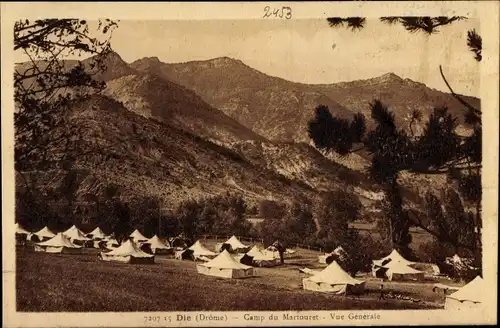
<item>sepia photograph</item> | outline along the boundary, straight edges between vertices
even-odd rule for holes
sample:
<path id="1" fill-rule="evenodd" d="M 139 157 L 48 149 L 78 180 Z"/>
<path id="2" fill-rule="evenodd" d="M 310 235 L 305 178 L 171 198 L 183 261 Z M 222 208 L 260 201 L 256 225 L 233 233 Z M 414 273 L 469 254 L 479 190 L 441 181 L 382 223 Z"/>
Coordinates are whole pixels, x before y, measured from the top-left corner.
<path id="1" fill-rule="evenodd" d="M 385 311 L 396 310 L 417 317 L 438 311 L 443 324 L 459 313 L 477 323 L 496 323 L 496 306 L 497 252 L 497 200 L 484 197 L 498 192 L 498 106 L 498 62 L 498 39 L 481 49 L 491 30 L 478 13 L 481 2 L 461 10 L 400 10 L 358 11 L 334 10 L 336 3 L 315 3 L 322 15 L 304 15 L 296 3 L 249 4 L 248 17 L 231 16 L 187 18 L 173 3 L 168 17 L 122 17 L 111 10 L 75 17 L 77 3 L 64 16 L 62 10 L 23 16 L 19 8 L 2 26 L 2 68 L 10 67 L 6 74 L 2 73 L 2 204 L 9 193 L 9 207 L 3 205 L 3 251 L 12 253 L 4 262 L 3 281 L 8 279 L 14 294 L 3 298 L 19 319 L 9 327 L 38 326 L 21 316 L 34 314 L 101 313 L 108 321 L 100 326 L 225 326 L 382 324 Z M 111 319 L 116 312 L 137 313 L 137 318 L 123 323 Z M 224 5 L 204 3 L 198 11 Z M 10 63 L 4 61 L 4 51 L 10 53 Z M 8 6 L 2 2 L 2 21 Z M 76 321 L 71 326 L 93 324 Z"/>

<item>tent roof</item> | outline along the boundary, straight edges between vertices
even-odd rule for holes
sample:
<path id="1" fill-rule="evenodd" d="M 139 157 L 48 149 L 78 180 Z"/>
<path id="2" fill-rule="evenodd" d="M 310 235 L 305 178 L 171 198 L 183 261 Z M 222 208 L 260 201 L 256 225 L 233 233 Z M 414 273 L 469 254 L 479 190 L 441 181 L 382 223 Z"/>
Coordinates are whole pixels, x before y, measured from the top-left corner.
<path id="1" fill-rule="evenodd" d="M 422 273 L 423 271 L 416 270 L 402 262 L 396 262 L 392 261 L 382 267 L 390 269 L 392 273 L 403 274 L 413 274 Z"/>
<path id="2" fill-rule="evenodd" d="M 157 235 L 155 235 L 147 241 L 151 246 L 151 248 L 160 249 L 169 249 L 169 247 L 164 243 L 163 243 Z"/>
<path id="3" fill-rule="evenodd" d="M 392 261 L 389 263 L 397 262 L 401 263 L 407 266 L 408 265 L 413 264 L 415 263 L 407 260 L 402 256 L 394 249 L 389 255 L 379 260 L 373 260 L 373 263 L 377 265 L 382 266 L 382 263 L 387 260 L 389 259 Z"/>
<path id="4" fill-rule="evenodd" d="M 355 285 L 362 283 L 363 282 L 353 278 L 339 266 L 337 262 L 333 260 L 333 262 L 320 272 L 307 279 L 319 283 L 340 284 L 344 284 Z"/>
<path id="5" fill-rule="evenodd" d="M 148 238 L 147 238 L 140 232 L 137 229 L 133 231 L 130 235 L 130 237 L 131 237 L 135 240 L 148 240 Z"/>
<path id="6" fill-rule="evenodd" d="M 37 243 L 37 245 L 41 246 L 56 247 L 79 248 L 81 248 L 81 246 L 76 245 L 72 243 L 70 239 L 61 233 L 59 233 L 52 238 L 51 239 L 44 242 Z"/>
<path id="7" fill-rule="evenodd" d="M 193 251 L 195 255 L 201 255 L 212 256 L 216 255 L 216 253 L 211 251 L 202 245 L 200 241 L 196 241 L 193 245 L 188 248 L 188 249 Z"/>
<path id="8" fill-rule="evenodd" d="M 240 263 L 233 258 L 227 250 L 222 251 L 220 254 L 210 261 L 202 264 L 200 265 L 211 268 L 230 269 L 247 269 L 252 267 Z"/>
<path id="9" fill-rule="evenodd" d="M 63 232 L 64 235 L 69 238 L 73 240 L 81 240 L 85 241 L 86 240 L 90 240 L 90 239 L 86 237 L 80 229 L 79 229 L 74 225 L 67 230 Z"/>
<path id="10" fill-rule="evenodd" d="M 16 232 L 15 230 L 16 235 L 17 234 L 29 234 L 30 232 L 21 227 L 17 222 L 15 225 Z"/>
<path id="11" fill-rule="evenodd" d="M 274 258 L 275 257 L 271 254 L 263 252 L 257 245 L 254 245 L 251 250 L 246 253 L 248 255 L 254 258 L 254 260 L 273 260 Z"/>
<path id="12" fill-rule="evenodd" d="M 118 256 L 132 256 L 140 258 L 151 257 L 155 256 L 154 255 L 148 254 L 142 251 L 133 241 L 129 240 L 126 240 L 122 245 L 111 251 L 105 254 L 107 255 Z"/>
<path id="13" fill-rule="evenodd" d="M 228 239 L 225 243 L 228 244 L 230 244 L 233 249 L 244 248 L 248 247 L 248 246 L 242 243 L 237 237 L 233 235 L 232 237 Z"/>
<path id="14" fill-rule="evenodd" d="M 460 301 L 466 301 L 483 302 L 483 294 L 485 286 L 484 281 L 480 276 L 478 276 L 454 293 L 446 296 Z"/>
<path id="15" fill-rule="evenodd" d="M 55 236 L 55 234 L 47 227 L 42 228 L 42 229 L 35 233 L 34 234 L 41 237 L 47 237 L 51 238 Z"/>
<path id="16" fill-rule="evenodd" d="M 106 236 L 104 232 L 99 228 L 101 227 L 96 227 L 93 231 L 88 234 L 88 235 L 92 235 L 93 238 L 105 238 Z"/>

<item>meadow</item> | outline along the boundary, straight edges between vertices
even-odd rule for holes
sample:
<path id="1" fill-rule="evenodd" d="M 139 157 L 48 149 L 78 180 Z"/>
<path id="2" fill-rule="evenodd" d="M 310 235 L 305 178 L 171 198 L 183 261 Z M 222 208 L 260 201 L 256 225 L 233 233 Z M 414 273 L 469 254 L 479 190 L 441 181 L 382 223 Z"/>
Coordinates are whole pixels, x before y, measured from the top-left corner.
<path id="1" fill-rule="evenodd" d="M 19 247 L 16 252 L 16 272 L 17 310 L 21 312 L 96 312 L 116 311 L 120 312 L 139 311 L 188 311 L 205 310 L 209 311 L 246 310 L 330 310 L 361 309 L 430 309 L 443 308 L 444 296 L 433 291 L 433 282 L 421 283 L 381 282 L 377 279 L 366 276 L 357 278 L 367 280 L 367 290 L 362 296 L 339 296 L 302 290 L 302 279 L 309 276 L 297 270 L 305 266 L 316 269 L 320 269 L 325 266 L 317 263 L 317 257 L 320 253 L 307 250 L 297 250 L 297 257 L 285 260 L 285 265 L 272 268 L 256 268 L 257 276 L 252 278 L 239 280 L 217 278 L 198 274 L 195 262 L 175 260 L 168 256 L 156 256 L 154 265 L 133 265 L 98 261 L 98 250 L 86 248 L 84 254 L 76 255 L 36 253 L 28 247 Z M 384 285 L 384 290 L 396 292 L 419 302 L 397 299 L 378 300 L 380 283 Z"/>

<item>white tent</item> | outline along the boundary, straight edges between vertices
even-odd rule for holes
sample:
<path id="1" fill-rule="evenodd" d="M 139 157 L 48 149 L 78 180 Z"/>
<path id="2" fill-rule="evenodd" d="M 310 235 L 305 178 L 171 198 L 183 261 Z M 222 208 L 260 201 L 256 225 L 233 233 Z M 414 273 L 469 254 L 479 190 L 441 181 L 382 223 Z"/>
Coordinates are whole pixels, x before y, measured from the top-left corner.
<path id="1" fill-rule="evenodd" d="M 17 222 L 15 225 L 15 234 L 22 235 L 29 235 L 30 233 L 30 232 L 21 227 Z"/>
<path id="2" fill-rule="evenodd" d="M 76 245 L 70 241 L 70 239 L 65 236 L 61 233 L 59 233 L 49 240 L 35 244 L 34 248 L 36 252 L 57 253 L 69 253 L 78 252 L 76 251 L 82 247 L 77 245 Z"/>
<path id="3" fill-rule="evenodd" d="M 415 280 L 419 281 L 424 280 L 425 274 L 423 271 L 417 270 L 407 265 L 402 262 L 390 262 L 382 267 L 388 270 L 385 273 L 388 280 L 392 281 L 411 280 Z"/>
<path id="4" fill-rule="evenodd" d="M 144 252 L 131 240 L 126 240 L 122 245 L 115 249 L 111 251 L 106 253 L 102 252 L 100 254 L 101 259 L 105 261 L 113 261 L 134 264 L 154 264 L 154 255 L 148 254 Z"/>
<path id="5" fill-rule="evenodd" d="M 114 238 L 108 238 L 105 240 L 106 244 L 105 244 L 108 249 L 114 249 L 118 247 L 119 247 L 119 245 L 118 241 Z"/>
<path id="6" fill-rule="evenodd" d="M 415 280 L 419 281 L 425 279 L 425 272 L 414 268 L 412 266 L 418 263 L 407 260 L 402 256 L 394 249 L 389 255 L 379 260 L 373 260 L 372 269 L 372 273 L 374 277 L 382 277 L 392 281 L 405 280 Z"/>
<path id="7" fill-rule="evenodd" d="M 106 236 L 104 232 L 99 228 L 101 227 L 96 227 L 93 231 L 87 234 L 87 237 L 89 237 L 93 239 L 101 239 L 101 240 L 106 238 Z"/>
<path id="8" fill-rule="evenodd" d="M 254 268 L 240 263 L 231 256 L 227 250 L 225 250 L 213 259 L 205 263 L 197 264 L 197 271 L 201 274 L 215 276 L 225 278 L 245 278 L 254 276 Z"/>
<path id="9" fill-rule="evenodd" d="M 74 225 L 67 230 L 63 232 L 63 236 L 64 235 L 70 239 L 73 242 L 77 241 L 78 242 L 84 242 L 92 239 L 86 237 L 84 233 Z"/>
<path id="10" fill-rule="evenodd" d="M 193 251 L 194 258 L 202 256 L 208 257 L 212 257 L 217 255 L 216 253 L 211 251 L 205 247 L 199 242 L 201 241 L 196 241 L 193 245 L 188 248 L 188 249 Z"/>
<path id="11" fill-rule="evenodd" d="M 252 257 L 253 259 L 253 263 L 258 266 L 262 267 L 266 267 L 275 266 L 280 264 L 280 260 L 279 258 L 275 258 L 272 253 L 262 251 L 256 244 L 250 251 L 246 253 L 247 255 Z"/>
<path id="12" fill-rule="evenodd" d="M 39 231 L 28 235 L 27 239 L 31 239 L 32 236 L 36 236 L 41 240 L 47 240 L 56 236 L 55 235 L 48 227 L 45 227 L 40 230 Z"/>
<path id="13" fill-rule="evenodd" d="M 131 238 L 136 242 L 146 242 L 148 239 L 136 229 L 130 235 Z"/>
<path id="14" fill-rule="evenodd" d="M 158 250 L 170 250 L 171 248 L 161 241 L 159 237 L 156 235 L 155 235 L 147 241 L 147 244 L 149 244 L 153 253 L 157 253 Z"/>
<path id="15" fill-rule="evenodd" d="M 271 245 L 263 251 L 263 252 L 267 254 L 271 254 L 274 258 L 279 259 L 280 259 L 279 251 L 278 251 L 276 247 Z M 296 253 L 296 251 L 292 249 L 289 249 L 287 248 L 284 253 L 284 258 L 288 258 L 292 256 L 292 255 Z"/>
<path id="16" fill-rule="evenodd" d="M 249 250 L 249 246 L 246 245 L 241 242 L 237 237 L 233 235 L 231 238 L 229 238 L 226 242 L 218 244 L 216 248 L 218 251 L 222 251 L 222 246 L 223 248 L 224 244 L 230 245 L 231 249 L 230 250 L 234 252 L 241 253 L 245 253 Z"/>
<path id="17" fill-rule="evenodd" d="M 464 310 L 478 308 L 482 307 L 484 302 L 484 292 L 487 287 L 484 283 L 484 281 L 479 275 L 477 277 L 454 293 L 447 296 L 445 302 L 445 310 Z"/>
<path id="18" fill-rule="evenodd" d="M 387 262 L 399 262 L 405 265 L 409 265 L 414 264 L 414 262 L 408 261 L 395 250 L 393 250 L 389 255 L 379 260 L 373 260 L 373 264 L 379 266 L 384 266 L 383 264 Z"/>
<path id="19" fill-rule="evenodd" d="M 365 287 L 365 282 L 353 278 L 338 265 L 336 261 L 334 261 L 319 273 L 314 274 L 310 277 L 303 279 L 303 289 L 308 290 L 326 292 L 342 295 L 351 294 L 358 294 L 363 292 Z"/>

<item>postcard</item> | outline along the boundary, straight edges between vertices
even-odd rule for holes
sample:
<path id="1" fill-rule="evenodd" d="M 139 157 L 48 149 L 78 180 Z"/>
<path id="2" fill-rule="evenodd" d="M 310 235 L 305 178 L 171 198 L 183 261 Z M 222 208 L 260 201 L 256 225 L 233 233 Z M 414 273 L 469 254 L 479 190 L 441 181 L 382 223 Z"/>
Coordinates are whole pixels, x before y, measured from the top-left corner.
<path id="1" fill-rule="evenodd" d="M 499 63 L 498 2 L 395 2 L 343 1 L 339 2 L 302 2 L 154 3 L 84 2 L 2 3 L 2 172 L 3 308 L 5 327 L 179 327 L 413 325 L 497 324 L 497 307 Z"/>

